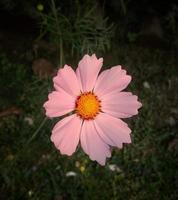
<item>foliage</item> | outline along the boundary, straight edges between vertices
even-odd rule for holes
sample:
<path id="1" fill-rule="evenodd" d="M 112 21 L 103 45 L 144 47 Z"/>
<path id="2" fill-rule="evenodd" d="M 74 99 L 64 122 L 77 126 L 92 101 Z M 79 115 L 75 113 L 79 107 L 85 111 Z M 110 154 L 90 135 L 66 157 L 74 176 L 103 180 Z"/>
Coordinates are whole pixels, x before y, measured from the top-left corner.
<path id="1" fill-rule="evenodd" d="M 95 200 L 148 200 L 152 199 L 161 200 L 173 200 L 178 199 L 178 176 L 177 172 L 178 154 L 178 143 L 177 130 L 178 112 L 177 107 L 178 97 L 177 93 L 178 83 L 177 54 L 172 51 L 164 51 L 152 49 L 139 48 L 133 44 L 139 37 L 140 16 L 154 6 L 150 1 L 144 0 L 139 4 L 129 0 L 95 1 L 88 0 L 84 1 L 80 0 L 57 1 L 51 0 L 51 4 L 46 0 L 37 3 L 35 0 L 25 1 L 1 0 L 2 7 L 15 15 L 25 14 L 32 15 L 36 17 L 40 15 L 39 21 L 41 28 L 41 37 L 45 37 L 57 45 L 61 66 L 66 54 L 77 56 L 88 52 L 94 52 L 98 55 L 110 48 L 110 52 L 104 58 L 105 66 L 113 66 L 119 63 L 123 65 L 133 77 L 133 81 L 128 90 L 137 93 L 143 105 L 139 116 L 127 121 L 132 130 L 132 144 L 124 146 L 122 150 L 113 149 L 112 158 L 108 160 L 106 166 L 102 167 L 92 161 L 78 148 L 77 152 L 70 158 L 61 156 L 50 141 L 51 130 L 58 119 L 46 120 L 42 106 L 52 88 L 51 79 L 41 80 L 33 74 L 32 70 L 29 66 L 29 60 L 24 64 L 27 55 L 18 52 L 18 47 L 26 48 L 25 53 L 27 48 L 24 44 L 17 41 L 16 49 L 17 53 L 13 54 L 11 49 L 9 54 L 5 55 L 5 49 L 0 50 L 0 151 L 0 199 L 14 200 L 19 199 L 47 200 L 51 199 L 60 200 L 70 199 Z M 161 18 L 161 22 L 166 28 L 166 41 L 177 44 L 177 7 L 173 7 Z M 112 1 L 116 12 L 116 21 L 119 25 L 117 37 L 112 41 L 115 29 L 108 19 L 104 17 L 105 12 L 110 12 L 110 17 L 114 18 L 114 14 L 108 8 Z M 121 46 L 121 41 L 126 35 L 131 43 L 132 41 L 132 46 Z M 7 115 L 7 110 L 12 107 L 18 108 L 18 112 L 12 112 Z M 104 10 L 99 5 L 95 2 L 105 2 Z M 69 172 L 73 172 L 74 176 L 69 176 Z M 30 42 L 25 37 L 25 43 Z M 13 61 L 9 57 L 16 57 Z M 1 114 L 6 111 L 5 117 Z M 160 12 L 157 7 L 156 13 Z M 40 11 L 37 16 L 37 9 Z M 11 44 L 7 42 L 7 46 Z"/>
<path id="2" fill-rule="evenodd" d="M 178 85 L 176 77 L 178 73 L 174 66 L 178 64 L 175 59 L 175 55 L 160 51 L 140 48 L 123 46 L 122 48 L 118 49 L 111 52 L 111 58 L 104 60 L 108 67 L 119 63 L 127 67 L 128 73 L 133 75 L 133 81 L 129 90 L 133 91 L 138 94 L 143 105 L 139 116 L 129 121 L 129 125 L 133 131 L 132 135 L 133 143 L 125 147 L 121 150 L 114 150 L 112 158 L 108 160 L 107 164 L 104 168 L 89 160 L 87 156 L 79 149 L 71 158 L 61 156 L 50 141 L 50 134 L 52 126 L 55 124 L 56 120 L 48 120 L 33 138 L 33 136 L 43 121 L 44 113 L 42 106 L 47 97 L 47 93 L 51 90 L 52 85 L 50 80 L 40 80 L 32 74 L 26 65 L 12 62 L 6 55 L 0 53 L 1 94 L 0 105 L 3 105 L 3 110 L 14 104 L 23 110 L 19 116 L 12 115 L 4 117 L 0 119 L 0 186 L 0 199 L 6 199 L 10 200 L 19 199 L 47 200 L 52 199 L 68 199 L 99 200 L 103 199 L 118 200 L 148 200 L 152 199 L 163 200 L 175 200 L 178 196 L 177 164 L 178 160 L 177 137 L 177 116 L 176 112 L 178 97 L 177 93 Z M 111 171 L 110 168 L 111 163 L 117 166 L 116 171 Z M 69 171 L 75 172 L 77 176 L 66 176 Z M 151 88 L 145 88 L 143 84 L 146 80 Z"/>
<path id="3" fill-rule="evenodd" d="M 177 47 L 178 45 L 178 37 L 177 39 L 178 31 L 177 21 L 178 17 L 178 6 L 174 5 L 167 15 L 166 14 L 165 20 L 167 27 L 166 25 L 167 29 L 166 27 L 167 35 L 167 39 L 170 44 L 172 40 L 173 42 L 173 46 Z"/>
<path id="4" fill-rule="evenodd" d="M 48 34 L 50 41 L 57 45 L 60 53 L 61 54 L 60 59 L 64 56 L 63 52 L 65 47 L 67 48 L 67 52 L 71 52 L 72 55 L 77 53 L 81 55 L 85 53 L 98 52 L 105 52 L 105 50 L 110 48 L 110 44 L 112 36 L 114 31 L 113 24 L 108 24 L 108 19 L 103 17 L 103 11 L 99 9 L 96 2 L 94 3 L 89 3 L 83 4 L 78 1 L 73 1 L 71 6 L 74 10 L 69 11 L 65 14 L 62 8 L 56 5 L 54 0 L 51 0 L 51 8 L 48 14 L 41 12 L 41 19 L 40 23 L 41 29 L 41 35 Z"/>

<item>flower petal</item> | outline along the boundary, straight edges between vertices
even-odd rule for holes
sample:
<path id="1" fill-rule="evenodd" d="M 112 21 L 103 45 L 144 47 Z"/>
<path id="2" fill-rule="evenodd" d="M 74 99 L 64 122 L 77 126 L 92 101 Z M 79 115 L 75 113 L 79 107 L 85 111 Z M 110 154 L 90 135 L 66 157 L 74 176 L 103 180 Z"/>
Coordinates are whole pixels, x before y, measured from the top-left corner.
<path id="1" fill-rule="evenodd" d="M 63 119 L 57 123 L 54 127 L 52 131 L 51 140 L 54 144 L 56 147 L 56 148 L 60 150 L 61 154 L 71 155 L 74 153 L 79 142 L 79 138 L 82 124 L 82 120 L 74 114 L 75 115 L 72 115 Z"/>
<path id="2" fill-rule="evenodd" d="M 97 132 L 95 128 L 94 123 L 91 119 L 90 121 L 84 121 L 81 132 L 80 141 L 81 141 L 81 145 L 85 153 L 88 154 L 91 160 L 95 160 L 102 165 L 105 165 L 106 157 L 110 157 L 111 155 L 110 149 L 108 145 L 101 139 Z"/>
<path id="3" fill-rule="evenodd" d="M 54 86 L 56 90 L 59 90 L 61 88 L 66 92 L 71 95 L 76 97 L 77 96 L 81 93 L 80 92 L 81 88 L 80 88 L 78 80 L 74 71 L 70 66 L 66 65 L 63 67 L 65 68 L 59 69 L 57 76 L 53 78 Z"/>
<path id="4" fill-rule="evenodd" d="M 95 119 L 95 126 L 100 136 L 104 141 L 107 144 L 113 146 L 117 146 L 118 148 L 122 148 L 123 143 L 131 143 L 131 140 L 130 135 L 131 131 L 126 123 L 119 119 L 111 116 L 104 113 L 100 113 Z"/>
<path id="5" fill-rule="evenodd" d="M 115 117 L 122 118 L 127 118 L 132 116 L 138 114 L 138 109 L 143 105 L 138 101 L 138 97 L 130 92 L 121 92 L 117 93 L 114 93 L 106 95 L 100 98 L 101 102 L 102 111 L 111 115 Z"/>
<path id="6" fill-rule="evenodd" d="M 119 92 L 127 87 L 131 80 L 131 76 L 127 75 L 126 76 L 126 71 L 121 69 L 121 66 L 117 65 L 119 66 L 112 67 L 111 69 L 103 71 L 99 76 L 96 82 L 95 89 L 94 87 L 94 91 L 98 96 L 102 96 L 108 93 Z"/>
<path id="7" fill-rule="evenodd" d="M 98 74 L 102 66 L 103 62 L 103 58 L 97 59 L 95 55 L 96 54 L 91 55 L 93 56 L 85 55 L 79 63 L 78 67 L 76 71 L 77 77 L 80 82 L 81 87 L 82 85 L 83 92 L 92 91 L 94 87 Z"/>
<path id="8" fill-rule="evenodd" d="M 74 110 L 75 106 L 75 98 L 71 96 L 62 89 L 58 90 L 59 91 L 54 91 L 48 95 L 48 101 L 45 102 L 44 105 L 43 105 L 46 111 L 46 116 L 51 117 L 56 117 L 61 116 L 70 112 Z"/>

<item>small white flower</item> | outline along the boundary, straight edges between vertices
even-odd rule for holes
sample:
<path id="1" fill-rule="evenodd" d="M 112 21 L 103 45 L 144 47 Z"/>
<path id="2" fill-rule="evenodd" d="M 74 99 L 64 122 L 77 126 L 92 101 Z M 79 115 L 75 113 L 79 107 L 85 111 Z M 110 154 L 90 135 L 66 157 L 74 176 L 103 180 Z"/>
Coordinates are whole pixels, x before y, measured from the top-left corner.
<path id="1" fill-rule="evenodd" d="M 25 116 L 24 121 L 28 123 L 28 125 L 32 126 L 34 124 L 34 120 L 30 117 L 26 117 Z"/>
<path id="2" fill-rule="evenodd" d="M 32 190 L 29 190 L 28 193 L 29 196 L 32 196 L 33 192 Z"/>
<path id="3" fill-rule="evenodd" d="M 134 162 L 138 163 L 139 162 L 139 158 L 138 160 L 137 158 L 133 160 Z"/>
<path id="4" fill-rule="evenodd" d="M 66 173 L 66 177 L 70 177 L 78 175 L 74 172 L 72 171 L 70 171 Z"/>
<path id="5" fill-rule="evenodd" d="M 150 84 L 146 81 L 144 82 L 143 83 L 144 88 L 149 89 L 150 89 Z"/>
<path id="6" fill-rule="evenodd" d="M 34 172 L 39 168 L 37 166 L 33 166 L 32 168 L 32 172 L 33 170 Z"/>
<path id="7" fill-rule="evenodd" d="M 171 116 L 165 121 L 171 126 L 174 126 L 176 123 L 175 119 Z"/>
<path id="8" fill-rule="evenodd" d="M 121 172 L 122 170 L 115 164 L 111 164 L 109 165 L 108 166 L 111 171 Z"/>

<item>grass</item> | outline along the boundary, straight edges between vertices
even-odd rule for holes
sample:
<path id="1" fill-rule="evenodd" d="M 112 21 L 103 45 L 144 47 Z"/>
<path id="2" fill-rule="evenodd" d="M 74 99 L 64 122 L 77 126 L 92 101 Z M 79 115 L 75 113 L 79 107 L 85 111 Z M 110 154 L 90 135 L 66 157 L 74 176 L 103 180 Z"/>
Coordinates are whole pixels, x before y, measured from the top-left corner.
<path id="1" fill-rule="evenodd" d="M 33 75 L 32 71 L 27 64 L 21 64 L 21 61 L 17 62 L 13 62 L 5 53 L 0 52 L 0 72 L 1 76 L 0 83 L 1 87 L 0 94 L 0 103 L 1 111 L 6 110 L 12 106 L 19 110 L 19 115 L 10 115 L 0 118 L 0 199 L 5 199 L 12 200 L 21 199 L 46 200 L 50 199 L 61 200 L 69 199 L 74 200 L 78 199 L 87 200 L 148 200 L 152 199 L 161 200 L 174 200 L 178 198 L 178 176 L 177 171 L 178 153 L 177 142 L 178 114 L 177 105 L 178 97 L 177 93 L 178 87 L 178 76 L 176 53 L 131 46 L 124 46 L 115 51 L 113 50 L 110 54 L 105 56 L 105 68 L 117 64 L 122 64 L 134 78 L 128 90 L 138 94 L 143 106 L 138 116 L 128 120 L 126 120 L 133 131 L 132 136 L 133 141 L 131 145 L 127 145 L 121 150 L 113 150 L 112 158 L 107 161 L 107 165 L 104 168 L 89 160 L 87 156 L 80 149 L 70 158 L 65 156 L 61 156 L 50 141 L 50 133 L 53 126 L 57 120 L 47 120 L 38 132 L 38 128 L 45 118 L 42 106 L 47 97 L 48 92 L 53 89 L 51 79 L 45 80 L 39 80 L 39 78 Z M 114 164 L 119 168 L 115 171 L 110 171 L 109 165 Z M 71 177 L 66 175 L 70 171 L 76 172 L 76 176 Z M 144 88 L 145 81 L 150 88 Z"/>

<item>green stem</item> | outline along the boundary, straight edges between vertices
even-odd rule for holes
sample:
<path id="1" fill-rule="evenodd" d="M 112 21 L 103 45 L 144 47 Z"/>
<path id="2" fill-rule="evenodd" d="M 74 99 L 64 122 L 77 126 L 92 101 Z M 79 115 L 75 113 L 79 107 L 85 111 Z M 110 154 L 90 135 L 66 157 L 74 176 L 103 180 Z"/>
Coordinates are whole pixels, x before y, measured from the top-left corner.
<path id="1" fill-rule="evenodd" d="M 59 48 L 58 46 L 60 59 L 59 65 L 60 63 L 60 69 L 63 65 L 63 42 L 61 36 L 62 38 L 62 36 L 59 25 L 58 15 L 56 7 L 54 0 L 51 0 L 52 6 L 52 11 L 56 21 L 56 27 L 59 38 L 60 36 L 59 41 Z"/>
<path id="2" fill-rule="evenodd" d="M 33 134 L 31 138 L 28 140 L 27 144 L 29 144 L 37 135 L 46 122 L 48 118 L 46 117 L 45 117 L 39 126 Z"/>
<path id="3" fill-rule="evenodd" d="M 60 69 L 63 65 L 63 42 L 61 38 L 60 39 Z"/>

